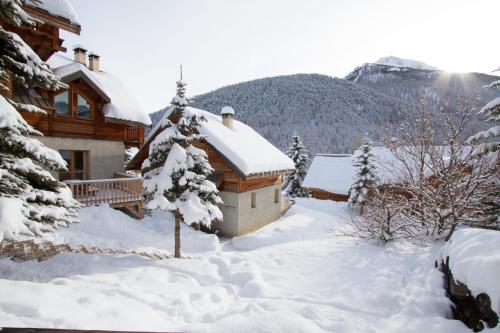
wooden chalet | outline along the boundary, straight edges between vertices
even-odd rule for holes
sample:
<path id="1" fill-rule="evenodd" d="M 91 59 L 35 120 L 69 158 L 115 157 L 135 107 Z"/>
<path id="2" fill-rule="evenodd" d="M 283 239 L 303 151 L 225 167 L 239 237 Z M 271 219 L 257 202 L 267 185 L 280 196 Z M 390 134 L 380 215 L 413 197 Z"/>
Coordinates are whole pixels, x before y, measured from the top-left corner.
<path id="1" fill-rule="evenodd" d="M 352 155 L 342 154 L 319 154 L 314 157 L 302 185 L 311 195 L 314 198 L 322 200 L 329 200 L 346 202 L 349 197 L 349 191 L 355 171 L 352 162 Z"/>
<path id="2" fill-rule="evenodd" d="M 294 164 L 289 158 L 250 127 L 233 119 L 234 111 L 226 106 L 222 111 L 222 117 L 202 110 L 189 107 L 185 111 L 203 115 L 208 121 L 202 123 L 199 129 L 200 133 L 206 136 L 205 140 L 193 144 L 207 153 L 209 162 L 215 171 L 210 178 L 216 185 L 224 202 L 222 209 L 224 221 L 216 224 L 214 228 L 224 235 L 229 236 L 241 235 L 255 230 L 273 221 L 279 217 L 285 204 L 281 196 L 281 188 L 283 181 L 283 176 L 294 168 Z M 145 143 L 126 168 L 133 170 L 140 170 L 143 162 L 148 157 L 150 144 L 163 129 L 162 125 L 166 118 L 175 123 L 176 119 L 172 114 L 173 108 L 170 108 L 145 139 Z"/>
<path id="3" fill-rule="evenodd" d="M 127 147 L 140 147 L 144 141 L 144 127 L 150 125 L 151 121 L 148 115 L 131 96 L 122 83 L 109 73 L 100 70 L 100 57 L 93 53 L 88 54 L 84 47 L 78 45 L 73 49 L 74 57 L 70 58 L 60 53 L 66 51 L 59 35 L 60 28 L 79 35 L 81 28 L 72 5 L 64 0 L 24 0 L 23 8 L 28 14 L 41 21 L 35 26 L 25 26 L 17 27 L 0 22 L 4 28 L 18 34 L 52 70 L 69 88 L 54 92 L 37 89 L 26 89 L 12 81 L 7 83 L 10 89 L 7 96 L 18 103 L 34 105 L 44 110 L 46 114 L 20 111 L 25 120 L 45 136 L 39 138 L 45 145 L 58 151 L 68 164 L 68 171 L 53 173 L 56 178 L 69 183 L 75 197 L 85 205 L 107 203 L 119 207 L 130 208 L 139 217 L 142 200 L 142 179 L 125 177 L 124 170 L 124 152 Z"/>

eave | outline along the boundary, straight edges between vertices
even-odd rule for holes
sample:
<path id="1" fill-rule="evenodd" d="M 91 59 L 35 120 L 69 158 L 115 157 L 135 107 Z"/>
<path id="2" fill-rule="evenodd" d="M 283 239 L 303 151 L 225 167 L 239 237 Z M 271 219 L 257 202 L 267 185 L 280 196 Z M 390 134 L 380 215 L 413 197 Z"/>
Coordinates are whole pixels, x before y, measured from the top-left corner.
<path id="1" fill-rule="evenodd" d="M 27 14 L 41 21 L 46 24 L 51 25 L 64 30 L 80 35 L 81 30 L 81 26 L 79 24 L 73 23 L 69 20 L 65 18 L 58 16 L 53 15 L 50 13 L 37 7 L 27 4 L 26 3 L 23 7 Z"/>
<path id="2" fill-rule="evenodd" d="M 149 126 L 143 123 L 127 120 L 117 118 L 109 117 L 105 115 L 106 122 L 121 124 L 126 125 L 138 127 L 146 127 Z"/>

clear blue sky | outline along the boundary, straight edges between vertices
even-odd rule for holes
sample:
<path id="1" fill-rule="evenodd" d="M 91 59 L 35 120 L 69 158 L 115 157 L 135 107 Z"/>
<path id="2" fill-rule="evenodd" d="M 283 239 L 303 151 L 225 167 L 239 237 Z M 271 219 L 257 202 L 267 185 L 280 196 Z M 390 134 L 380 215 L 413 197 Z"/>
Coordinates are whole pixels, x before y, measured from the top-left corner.
<path id="1" fill-rule="evenodd" d="M 149 111 L 154 111 L 168 104 L 175 91 L 175 82 L 179 76 L 179 65 L 183 63 L 184 77 L 188 84 L 188 92 L 191 96 L 210 91 L 225 85 L 268 76 L 297 73 L 318 73 L 341 77 L 357 66 L 390 55 L 418 60 L 446 70 L 488 72 L 500 66 L 500 49 L 498 23 L 500 12 L 500 0 L 423 0 L 419 1 L 391 0 L 301 0 L 181 0 L 71 0 L 76 10 L 83 29 L 80 36 L 64 33 L 65 44 L 71 52 L 71 45 L 79 43 L 101 55 L 101 68 L 118 76 L 135 94 L 138 101 Z"/>

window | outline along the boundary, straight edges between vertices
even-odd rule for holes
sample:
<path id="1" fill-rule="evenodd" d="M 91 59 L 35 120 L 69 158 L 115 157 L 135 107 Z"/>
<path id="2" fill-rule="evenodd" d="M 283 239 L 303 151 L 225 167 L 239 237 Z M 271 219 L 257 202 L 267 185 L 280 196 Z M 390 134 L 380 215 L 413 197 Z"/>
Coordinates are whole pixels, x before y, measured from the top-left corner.
<path id="1" fill-rule="evenodd" d="M 274 203 L 279 203 L 280 201 L 280 191 L 279 189 L 275 189 L 274 194 Z"/>
<path id="2" fill-rule="evenodd" d="M 88 171 L 89 151 L 80 151 L 60 150 L 59 152 L 64 160 L 66 161 L 68 171 L 63 171 L 59 172 L 59 177 L 60 181 L 71 179 L 85 180 L 89 178 Z"/>
<path id="3" fill-rule="evenodd" d="M 91 119 L 91 109 L 90 105 L 86 99 L 78 93 L 77 104 L 78 102 L 77 109 L 77 114 L 79 118 Z"/>
<path id="4" fill-rule="evenodd" d="M 67 91 L 66 91 L 59 94 L 54 97 L 54 102 L 55 106 L 56 114 L 61 115 L 68 116 L 70 115 L 69 102 L 69 95 Z"/>
<path id="5" fill-rule="evenodd" d="M 256 208 L 256 194 L 257 193 L 253 192 L 251 194 L 251 208 Z"/>
<path id="6" fill-rule="evenodd" d="M 66 150 L 61 150 L 63 151 L 59 151 L 60 154 L 64 160 L 67 164 L 67 168 L 69 169 L 71 162 L 71 152 Z"/>

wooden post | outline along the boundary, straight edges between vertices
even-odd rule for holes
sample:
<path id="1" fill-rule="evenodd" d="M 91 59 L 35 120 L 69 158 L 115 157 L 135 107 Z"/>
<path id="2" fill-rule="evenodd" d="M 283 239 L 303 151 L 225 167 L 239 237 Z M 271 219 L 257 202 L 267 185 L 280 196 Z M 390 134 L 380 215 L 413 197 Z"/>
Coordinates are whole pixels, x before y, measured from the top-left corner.
<path id="1" fill-rule="evenodd" d="M 180 229 L 181 217 L 180 213 L 176 212 L 175 213 L 175 241 L 174 256 L 175 258 L 179 258 L 181 257 L 180 246 L 181 246 L 180 241 Z"/>

